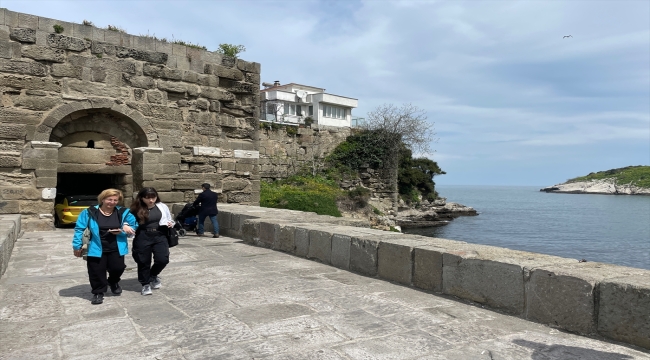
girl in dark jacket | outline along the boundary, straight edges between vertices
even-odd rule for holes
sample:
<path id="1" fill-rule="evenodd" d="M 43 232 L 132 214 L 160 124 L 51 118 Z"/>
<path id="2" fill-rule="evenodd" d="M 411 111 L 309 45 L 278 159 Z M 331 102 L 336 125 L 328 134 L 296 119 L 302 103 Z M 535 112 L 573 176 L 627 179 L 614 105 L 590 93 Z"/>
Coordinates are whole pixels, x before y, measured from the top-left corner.
<path id="1" fill-rule="evenodd" d="M 74 255 L 78 257 L 82 257 L 82 235 L 86 228 L 90 228 L 91 236 L 87 249 L 87 268 L 93 296 L 91 304 L 99 304 L 103 303 L 104 294 L 109 286 L 113 295 L 120 295 L 122 291 L 119 282 L 126 267 L 124 257 L 128 252 L 127 234 L 134 234 L 138 226 L 135 218 L 128 209 L 116 205 L 123 200 L 122 192 L 116 189 L 108 189 L 101 192 L 98 199 L 99 204 L 82 211 L 77 218 L 72 244 Z"/>
<path id="2" fill-rule="evenodd" d="M 142 286 L 141 295 L 152 295 L 151 289 L 159 289 L 162 285 L 159 275 L 169 261 L 169 248 L 166 236 L 168 229 L 174 225 L 169 209 L 164 203 L 160 202 L 157 191 L 151 187 L 145 187 L 139 191 L 131 207 L 131 211 L 136 217 L 139 227 L 133 242 L 132 249 L 133 257 L 138 266 L 138 279 Z M 153 265 L 151 264 L 153 254 Z"/>

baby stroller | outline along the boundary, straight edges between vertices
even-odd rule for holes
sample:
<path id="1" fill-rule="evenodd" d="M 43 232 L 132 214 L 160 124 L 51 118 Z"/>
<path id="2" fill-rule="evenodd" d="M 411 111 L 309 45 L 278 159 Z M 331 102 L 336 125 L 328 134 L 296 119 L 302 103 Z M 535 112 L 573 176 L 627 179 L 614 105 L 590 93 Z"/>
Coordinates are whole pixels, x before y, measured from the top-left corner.
<path id="1" fill-rule="evenodd" d="M 192 203 L 187 203 L 175 218 L 176 223 L 173 227 L 178 231 L 178 235 L 182 237 L 186 235 L 187 231 L 195 231 L 198 222 L 196 217 L 198 210 L 194 207 Z"/>

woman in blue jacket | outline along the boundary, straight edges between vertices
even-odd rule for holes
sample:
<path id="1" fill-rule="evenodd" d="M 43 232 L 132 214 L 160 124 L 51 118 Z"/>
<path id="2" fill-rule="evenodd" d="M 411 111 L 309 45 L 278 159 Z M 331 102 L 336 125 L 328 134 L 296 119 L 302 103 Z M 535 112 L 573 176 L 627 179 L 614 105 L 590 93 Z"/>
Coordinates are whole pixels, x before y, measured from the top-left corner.
<path id="1" fill-rule="evenodd" d="M 98 198 L 99 205 L 92 206 L 80 213 L 77 220 L 72 245 L 76 257 L 82 257 L 82 234 L 87 227 L 91 230 L 91 236 L 87 250 L 87 268 L 93 296 L 91 304 L 101 304 L 108 285 L 114 295 L 120 295 L 122 291 L 119 282 L 126 267 L 124 257 L 128 252 L 127 234 L 134 234 L 138 226 L 136 219 L 126 207 L 116 206 L 123 198 L 122 192 L 116 189 L 108 189 L 101 192 Z"/>

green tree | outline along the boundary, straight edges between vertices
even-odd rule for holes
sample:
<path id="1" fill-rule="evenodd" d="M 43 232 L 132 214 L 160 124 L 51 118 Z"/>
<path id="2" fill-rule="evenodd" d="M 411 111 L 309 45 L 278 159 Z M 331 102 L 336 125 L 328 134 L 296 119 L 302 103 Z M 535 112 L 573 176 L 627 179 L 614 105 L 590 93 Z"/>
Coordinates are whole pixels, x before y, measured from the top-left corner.
<path id="1" fill-rule="evenodd" d="M 431 200 L 435 200 L 438 194 L 435 190 L 435 183 L 433 179 L 435 175 L 440 175 L 445 173 L 436 162 L 427 158 L 413 158 L 411 150 L 407 148 L 403 148 L 400 155 L 398 174 L 398 191 L 401 196 L 410 202 L 414 202 L 417 195 L 416 191 L 421 194 L 423 199 Z"/>
<path id="2" fill-rule="evenodd" d="M 220 44 L 218 49 L 216 50 L 217 52 L 226 56 L 237 58 L 239 53 L 243 52 L 247 49 L 242 45 L 224 44 Z"/>

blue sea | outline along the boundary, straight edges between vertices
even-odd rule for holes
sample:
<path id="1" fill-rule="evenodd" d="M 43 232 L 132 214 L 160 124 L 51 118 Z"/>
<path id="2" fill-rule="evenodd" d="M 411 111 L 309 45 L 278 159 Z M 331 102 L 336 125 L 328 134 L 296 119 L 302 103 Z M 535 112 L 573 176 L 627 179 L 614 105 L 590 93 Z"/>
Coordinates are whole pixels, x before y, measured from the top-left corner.
<path id="1" fill-rule="evenodd" d="M 457 218 L 448 225 L 435 228 L 408 229 L 407 232 L 429 236 L 450 239 L 572 258 L 641 268 L 650 269 L 650 196 L 567 194 L 544 193 L 538 190 L 544 186 L 531 187 L 503 186 L 437 186 L 436 191 L 449 202 L 456 202 L 473 207 L 479 212 L 478 216 Z"/>

